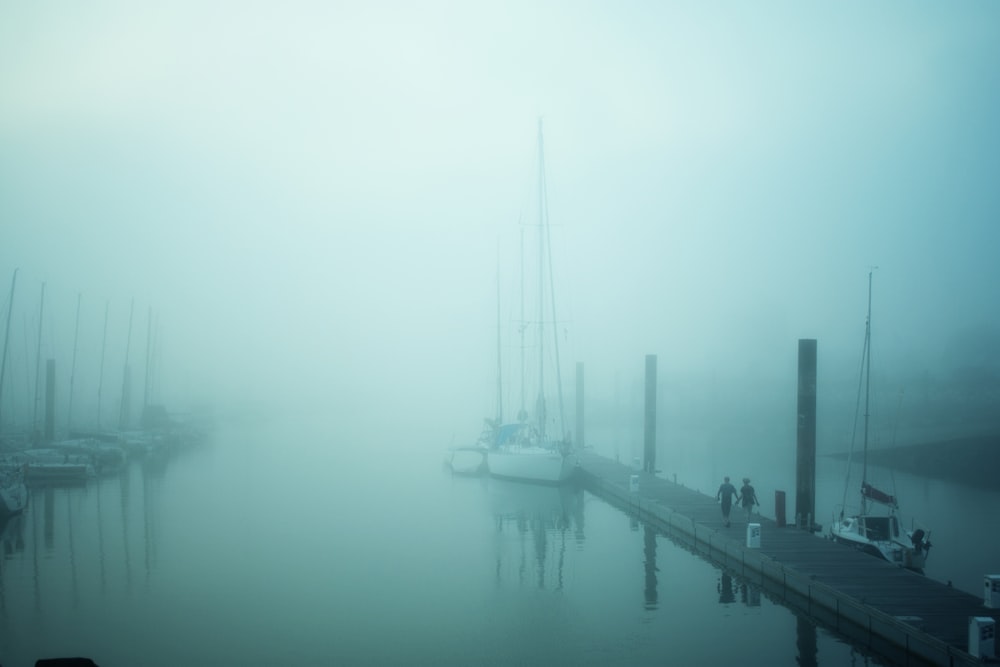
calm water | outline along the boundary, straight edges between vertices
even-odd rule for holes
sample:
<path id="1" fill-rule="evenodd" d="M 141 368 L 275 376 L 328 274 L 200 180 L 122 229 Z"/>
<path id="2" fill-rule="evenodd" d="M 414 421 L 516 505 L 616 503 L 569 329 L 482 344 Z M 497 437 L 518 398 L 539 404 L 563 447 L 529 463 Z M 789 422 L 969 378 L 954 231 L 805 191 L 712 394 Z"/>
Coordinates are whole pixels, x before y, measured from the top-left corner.
<path id="1" fill-rule="evenodd" d="M 220 430 L 206 447 L 177 454 L 162 466 L 132 465 L 126 474 L 80 487 L 34 490 L 28 512 L 5 528 L 0 566 L 0 663 L 6 667 L 30 665 L 39 657 L 86 655 L 101 665 L 468 665 L 747 664 L 806 665 L 880 664 L 746 584 L 588 494 L 451 476 L 442 470 L 436 447 L 389 447 L 348 433 L 320 436 L 309 428 L 255 426 Z"/>

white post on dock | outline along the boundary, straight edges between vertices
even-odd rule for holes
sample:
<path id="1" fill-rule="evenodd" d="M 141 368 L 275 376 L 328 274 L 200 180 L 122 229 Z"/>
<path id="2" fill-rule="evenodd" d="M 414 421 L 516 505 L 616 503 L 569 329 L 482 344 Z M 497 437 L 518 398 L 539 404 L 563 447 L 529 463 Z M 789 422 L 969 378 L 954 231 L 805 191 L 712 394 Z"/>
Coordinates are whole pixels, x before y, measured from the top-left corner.
<path id="1" fill-rule="evenodd" d="M 984 606 L 988 608 L 1000 608 L 1000 575 L 986 575 L 984 585 Z"/>
<path id="2" fill-rule="evenodd" d="M 993 618 L 989 617 L 970 617 L 969 622 L 969 628 L 968 651 L 971 656 L 981 658 L 995 658 L 995 622 Z"/>
<path id="3" fill-rule="evenodd" d="M 747 531 L 746 544 L 747 548 L 760 548 L 761 544 L 761 523 L 749 523 L 747 526 Z"/>

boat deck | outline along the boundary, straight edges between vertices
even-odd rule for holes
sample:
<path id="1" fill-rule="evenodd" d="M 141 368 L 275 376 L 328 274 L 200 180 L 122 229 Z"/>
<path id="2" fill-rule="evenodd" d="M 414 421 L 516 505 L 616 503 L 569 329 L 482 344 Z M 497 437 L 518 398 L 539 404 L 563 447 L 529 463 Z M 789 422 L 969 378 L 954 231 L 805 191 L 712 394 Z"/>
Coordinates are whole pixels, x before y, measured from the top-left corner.
<path id="1" fill-rule="evenodd" d="M 775 521 L 755 514 L 751 521 L 760 524 L 759 547 L 748 547 L 746 519 L 740 508 L 733 506 L 730 527 L 724 527 L 718 502 L 713 497 L 586 451 L 580 453 L 580 477 L 586 490 L 628 511 L 764 590 L 768 594 L 797 609 L 886 658 L 905 665 L 980 665 L 982 660 L 969 654 L 970 618 L 988 616 L 1000 625 L 1000 609 L 984 607 L 985 600 L 791 525 L 779 527 Z M 629 486 L 632 475 L 639 475 L 638 491 L 633 493 Z"/>

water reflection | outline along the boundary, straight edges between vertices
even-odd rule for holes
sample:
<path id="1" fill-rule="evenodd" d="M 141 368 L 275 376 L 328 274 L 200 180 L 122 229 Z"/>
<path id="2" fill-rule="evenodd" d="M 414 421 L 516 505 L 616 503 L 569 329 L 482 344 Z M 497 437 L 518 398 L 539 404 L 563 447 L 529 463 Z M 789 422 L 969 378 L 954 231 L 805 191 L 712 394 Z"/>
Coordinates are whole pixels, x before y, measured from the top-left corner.
<path id="1" fill-rule="evenodd" d="M 748 607 L 759 607 L 761 603 L 761 593 L 759 588 L 752 583 L 733 576 L 728 571 L 721 571 L 716 586 L 720 604 L 731 604 L 736 602 L 736 594 L 738 590 L 741 604 Z"/>
<path id="2" fill-rule="evenodd" d="M 759 607 L 761 603 L 760 600 L 760 589 L 753 585 L 743 581 L 740 585 L 741 602 L 748 607 Z"/>
<path id="3" fill-rule="evenodd" d="M 567 546 L 571 543 L 582 544 L 584 540 L 584 529 L 582 491 L 571 486 L 553 487 L 490 479 L 488 483 L 490 508 L 495 522 L 495 576 L 497 584 L 514 582 L 521 586 L 530 584 L 539 589 L 563 590 Z"/>
<path id="4" fill-rule="evenodd" d="M 733 584 L 733 578 L 728 572 L 722 572 L 718 584 L 717 588 L 719 595 L 719 603 L 724 604 L 734 603 L 736 599 Z"/>
<path id="5" fill-rule="evenodd" d="M 57 600 L 58 604 L 78 608 L 92 586 L 104 595 L 116 577 L 109 577 L 109 573 L 121 574 L 126 592 L 132 591 L 136 556 L 140 559 L 147 583 L 156 563 L 160 485 L 158 474 L 140 466 L 132 466 L 122 471 L 117 479 L 107 477 L 86 485 L 36 487 L 32 489 L 31 500 L 22 514 L 10 518 L 0 528 L 0 547 L 2 554 L 0 565 L 0 605 L 23 604 L 28 600 L 12 600 L 21 591 L 29 593 L 36 611 L 41 612 Z M 19 575 L 10 572 L 10 563 L 24 562 L 30 589 L 10 588 L 11 578 Z M 14 557 L 24 551 L 27 558 L 21 561 Z M 135 484 L 142 484 L 137 496 Z"/>
<path id="6" fill-rule="evenodd" d="M 801 615 L 796 615 L 796 632 L 797 664 L 801 667 L 816 667 L 818 664 L 818 649 L 817 630 L 815 624 L 805 617 Z"/>
<path id="7" fill-rule="evenodd" d="M 0 618 L 6 620 L 8 611 L 5 577 L 5 571 L 8 567 L 7 562 L 14 554 L 24 551 L 24 514 L 19 514 L 0 521 L 0 551 L 3 555 L 0 559 Z"/>
<path id="8" fill-rule="evenodd" d="M 644 597 L 645 607 L 648 610 L 656 610 L 658 601 L 657 580 L 656 547 L 656 541 L 657 533 L 655 529 L 648 525 L 644 526 L 644 540 L 643 545 L 645 577 Z"/>

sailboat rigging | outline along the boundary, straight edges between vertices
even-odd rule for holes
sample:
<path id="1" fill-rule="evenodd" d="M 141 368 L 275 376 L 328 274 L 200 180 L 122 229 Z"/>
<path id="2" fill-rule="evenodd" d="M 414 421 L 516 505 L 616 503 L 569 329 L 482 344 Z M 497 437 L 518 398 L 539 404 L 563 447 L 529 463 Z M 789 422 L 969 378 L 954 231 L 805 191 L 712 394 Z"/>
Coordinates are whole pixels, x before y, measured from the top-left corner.
<path id="1" fill-rule="evenodd" d="M 554 291 L 554 273 L 552 267 L 552 247 L 547 202 L 542 121 L 538 121 L 538 215 L 537 260 L 538 264 L 537 285 L 537 361 L 538 389 L 533 415 L 529 415 L 524 405 L 525 364 L 523 358 L 525 349 L 524 338 L 526 324 L 523 320 L 524 304 L 524 282 L 522 265 L 521 310 L 522 396 L 516 422 L 501 425 L 495 431 L 488 458 L 489 473 L 494 477 L 537 483 L 560 484 L 570 479 L 576 466 L 576 459 L 565 426 L 558 336 L 556 330 L 556 301 Z M 549 417 L 546 392 L 547 370 L 545 353 L 550 343 L 552 347 L 553 379 L 557 401 L 557 424 L 561 432 L 557 435 L 550 433 Z M 546 322 L 551 324 L 551 333 L 546 326 Z"/>
<path id="2" fill-rule="evenodd" d="M 844 504 L 831 524 L 830 537 L 838 542 L 846 544 L 905 568 L 922 573 L 930 547 L 929 534 L 920 528 L 904 531 L 899 530 L 899 506 L 896 496 L 875 487 L 869 480 L 868 463 L 870 412 L 871 330 L 872 298 L 872 271 L 868 276 L 868 303 L 858 400 L 860 405 L 862 387 L 864 391 L 862 479 L 860 489 L 861 501 L 860 513 L 850 516 L 845 516 Z M 852 464 L 848 457 L 848 472 Z M 845 503 L 848 489 L 845 485 Z"/>

